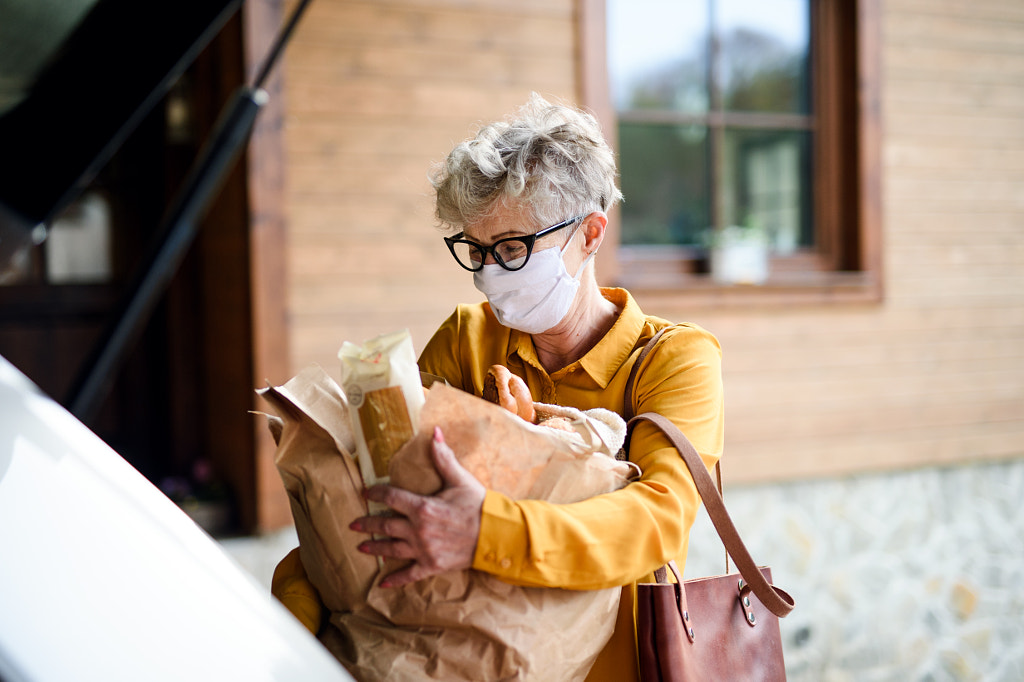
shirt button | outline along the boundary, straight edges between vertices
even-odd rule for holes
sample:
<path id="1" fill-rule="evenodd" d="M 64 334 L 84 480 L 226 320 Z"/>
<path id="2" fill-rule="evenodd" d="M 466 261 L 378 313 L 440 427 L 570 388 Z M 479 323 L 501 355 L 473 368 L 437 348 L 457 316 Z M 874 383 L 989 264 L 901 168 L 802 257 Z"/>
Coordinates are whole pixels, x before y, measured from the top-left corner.
<path id="1" fill-rule="evenodd" d="M 489 552 L 491 553 L 486 554 L 485 559 L 487 562 L 494 563 L 496 560 L 496 556 L 493 552 Z"/>
<path id="2" fill-rule="evenodd" d="M 503 569 L 507 569 L 511 566 L 512 562 L 511 559 L 510 559 L 506 557 L 501 560 L 500 565 Z"/>

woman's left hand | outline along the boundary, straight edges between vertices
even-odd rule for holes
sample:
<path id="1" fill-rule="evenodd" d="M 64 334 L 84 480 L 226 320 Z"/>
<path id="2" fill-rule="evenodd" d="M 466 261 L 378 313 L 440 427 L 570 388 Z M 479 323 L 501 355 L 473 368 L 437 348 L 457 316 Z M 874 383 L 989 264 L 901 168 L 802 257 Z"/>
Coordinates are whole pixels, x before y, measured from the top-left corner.
<path id="1" fill-rule="evenodd" d="M 450 447 L 445 443 L 440 428 L 435 428 L 431 449 L 435 465 L 444 483 L 441 491 L 431 496 L 422 496 L 392 486 L 378 485 L 367 489 L 364 496 L 369 500 L 385 504 L 401 516 L 365 516 L 355 520 L 350 526 L 353 530 L 384 537 L 365 541 L 357 547 L 362 552 L 385 557 L 414 561 L 411 565 L 388 576 L 380 583 L 380 587 L 396 587 L 451 570 L 471 568 L 479 534 L 481 511 L 486 491 L 483 485 L 459 463 Z"/>

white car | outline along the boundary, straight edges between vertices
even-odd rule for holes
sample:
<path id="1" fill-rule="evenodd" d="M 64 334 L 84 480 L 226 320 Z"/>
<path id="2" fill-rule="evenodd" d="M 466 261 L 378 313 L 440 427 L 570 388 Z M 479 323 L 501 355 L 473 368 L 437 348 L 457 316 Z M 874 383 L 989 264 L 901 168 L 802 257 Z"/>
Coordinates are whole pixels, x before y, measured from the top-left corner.
<path id="1" fill-rule="evenodd" d="M 169 499 L 67 411 L 45 395 L 7 361 L 0 356 L 0 680 L 7 682 L 84 682 L 91 680 L 141 682 L 196 680 L 297 681 L 344 681 L 353 679 L 298 621 Z"/>

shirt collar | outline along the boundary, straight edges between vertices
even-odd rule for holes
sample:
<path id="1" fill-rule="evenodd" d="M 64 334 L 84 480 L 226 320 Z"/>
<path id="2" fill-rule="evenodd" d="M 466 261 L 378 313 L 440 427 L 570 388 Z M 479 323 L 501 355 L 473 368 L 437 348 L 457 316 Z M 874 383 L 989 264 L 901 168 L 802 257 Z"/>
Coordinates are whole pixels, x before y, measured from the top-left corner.
<path id="1" fill-rule="evenodd" d="M 639 306 L 627 290 L 619 288 L 602 288 L 602 294 L 620 309 L 619 317 L 607 333 L 580 361 L 582 367 L 602 389 L 606 387 L 621 366 L 626 362 L 636 345 L 645 325 L 645 317 Z"/>
<path id="2" fill-rule="evenodd" d="M 643 313 L 633 297 L 627 290 L 619 288 L 601 288 L 602 295 L 617 306 L 620 310 L 619 316 L 611 328 L 599 342 L 578 361 L 579 366 L 602 388 L 606 388 L 611 379 L 632 353 L 641 335 L 646 321 Z M 518 354 L 521 360 L 538 368 L 542 368 L 530 335 L 514 329 L 510 333 L 507 360 Z"/>

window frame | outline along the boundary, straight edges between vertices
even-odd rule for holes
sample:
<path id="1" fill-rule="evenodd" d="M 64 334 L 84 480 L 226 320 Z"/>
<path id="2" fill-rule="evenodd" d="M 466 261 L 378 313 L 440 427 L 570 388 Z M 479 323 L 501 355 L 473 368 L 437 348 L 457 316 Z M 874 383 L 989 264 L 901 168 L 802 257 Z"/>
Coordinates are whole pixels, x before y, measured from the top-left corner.
<path id="1" fill-rule="evenodd" d="M 726 285 L 713 282 L 709 275 L 696 272 L 694 250 L 688 247 L 620 246 L 620 216 L 617 208 L 610 213 L 606 245 L 597 254 L 598 277 L 602 285 L 625 287 L 648 300 L 685 297 L 688 304 L 772 304 L 848 302 L 879 302 L 883 297 L 881 240 L 880 93 L 880 0 L 812 0 L 812 87 L 816 110 L 813 213 L 816 248 L 785 256 L 773 256 L 768 281 L 759 285 Z M 607 66 L 606 0 L 578 0 L 579 87 L 580 102 L 597 116 L 610 144 L 617 149 L 617 119 L 611 97 Z M 831 163 L 836 158 L 855 160 L 847 163 Z"/>

